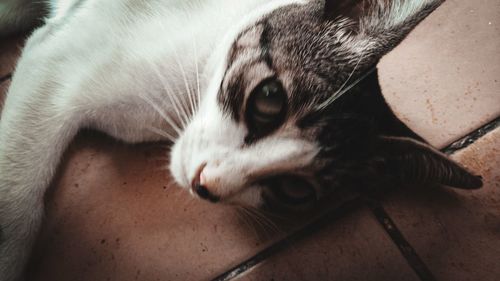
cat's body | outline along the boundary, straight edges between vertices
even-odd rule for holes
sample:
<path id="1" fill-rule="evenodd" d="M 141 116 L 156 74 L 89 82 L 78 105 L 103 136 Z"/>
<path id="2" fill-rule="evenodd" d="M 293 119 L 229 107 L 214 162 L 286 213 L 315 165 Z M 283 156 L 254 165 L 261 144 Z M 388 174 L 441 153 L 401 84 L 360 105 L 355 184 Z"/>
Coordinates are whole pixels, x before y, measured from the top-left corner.
<path id="1" fill-rule="evenodd" d="M 308 191 L 303 186 L 285 195 L 285 199 L 296 203 L 302 200 L 301 193 L 317 197 L 326 191 L 319 190 L 319 184 L 343 184 L 347 169 L 356 170 L 371 176 L 387 169 L 398 169 L 397 179 L 415 179 L 418 175 L 423 180 L 467 187 L 477 187 L 480 181 L 424 144 L 400 137 L 413 135 L 410 131 L 399 135 L 382 128 L 393 121 L 376 120 L 380 124 L 362 134 L 352 133 L 366 128 L 351 116 L 360 114 L 356 100 L 336 102 L 327 98 L 370 69 L 382 55 L 395 46 L 412 28 L 442 1 L 398 1 L 393 6 L 379 0 L 380 11 L 371 13 L 356 24 L 356 16 L 369 7 L 350 0 L 357 10 L 348 10 L 344 4 L 331 4 L 335 10 L 323 12 L 325 3 L 318 0 L 177 0 L 72 0 L 51 1 L 52 9 L 46 23 L 31 35 L 16 69 L 0 121 L 0 281 L 12 281 L 19 277 L 40 224 L 43 210 L 43 197 L 67 145 L 80 128 L 95 128 L 126 142 L 169 140 L 174 142 L 171 170 L 178 183 L 205 199 L 260 206 L 265 198 L 283 196 L 284 175 L 291 175 L 315 187 Z M 413 150 L 425 155 L 417 165 L 427 164 L 437 171 L 419 170 L 417 175 L 398 167 L 413 159 Z M 277 182 L 280 192 L 269 194 L 267 186 Z M 341 19 L 337 13 L 343 11 L 354 18 L 352 22 Z M 362 152 L 348 153 L 354 145 L 364 145 Z M 399 160 L 399 154 L 412 150 L 408 157 Z M 385 18 L 384 22 L 376 23 L 376 17 Z M 254 115 L 257 110 L 263 110 L 265 115 Z M 377 151 L 384 151 L 383 156 L 375 155 Z M 314 38 L 314 31 L 323 34 Z M 359 33 L 350 28 L 361 28 Z"/>
<path id="2" fill-rule="evenodd" d="M 62 13 L 34 32 L 27 42 L 23 55 L 19 62 L 3 109 L 0 130 L 0 223 L 1 227 L 0 266 L 0 281 L 11 281 L 18 275 L 27 257 L 33 237 L 39 226 L 43 210 L 43 193 L 51 180 L 64 149 L 80 128 L 87 127 L 98 129 L 126 142 L 158 141 L 165 138 L 149 128 L 162 128 L 171 135 L 176 134 L 147 101 L 163 106 L 162 111 L 172 112 L 169 94 L 176 94 L 176 99 L 186 111 L 189 104 L 184 77 L 191 92 L 197 89 L 196 63 L 202 69 L 206 64 L 211 51 L 221 42 L 227 29 L 234 25 L 261 1 L 239 1 L 237 6 L 233 0 L 225 1 L 226 9 L 221 9 L 219 1 L 159 1 L 157 6 L 147 7 L 148 1 L 83 1 L 84 8 L 68 9 L 69 14 Z M 222 21 L 214 21 L 213 17 L 223 14 L 227 16 L 230 10 L 235 14 Z M 123 9 L 133 9 L 137 16 L 131 19 Z M 206 83 L 200 72 L 200 84 Z M 184 12 L 191 4 L 190 15 Z"/>

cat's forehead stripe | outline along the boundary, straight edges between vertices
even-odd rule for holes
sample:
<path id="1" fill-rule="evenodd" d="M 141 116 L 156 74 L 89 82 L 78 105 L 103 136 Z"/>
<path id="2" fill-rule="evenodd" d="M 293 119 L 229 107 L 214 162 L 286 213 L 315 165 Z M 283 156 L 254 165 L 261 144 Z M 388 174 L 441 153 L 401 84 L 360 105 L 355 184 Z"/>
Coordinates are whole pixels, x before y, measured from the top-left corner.
<path id="1" fill-rule="evenodd" d="M 267 21 L 267 19 L 260 24 L 262 27 L 262 31 L 260 39 L 260 46 L 262 51 L 262 55 L 263 59 L 266 63 L 270 69 L 273 69 L 273 63 L 271 55 L 271 47 L 269 35 L 269 30 L 271 27 Z"/>
<path id="2" fill-rule="evenodd" d="M 230 49 L 227 66 L 227 69 L 230 69 L 232 65 L 237 59 L 240 54 L 245 51 L 249 49 L 259 48 L 258 40 L 255 39 L 260 37 L 262 33 L 261 27 L 257 25 L 250 28 L 238 35 L 236 39 L 232 45 Z"/>
<path id="3" fill-rule="evenodd" d="M 232 116 L 237 123 L 240 119 L 240 115 L 244 102 L 245 88 L 244 77 L 249 68 L 253 67 L 260 62 L 265 62 L 269 69 L 273 70 L 273 63 L 271 55 L 271 47 L 268 30 L 271 26 L 265 21 L 258 23 L 238 36 L 231 48 L 228 59 L 228 65 L 222 81 L 219 93 L 219 102 L 224 111 Z M 258 59 L 253 59 L 252 52 Z M 248 58 L 239 59 L 240 56 L 244 56 Z"/>

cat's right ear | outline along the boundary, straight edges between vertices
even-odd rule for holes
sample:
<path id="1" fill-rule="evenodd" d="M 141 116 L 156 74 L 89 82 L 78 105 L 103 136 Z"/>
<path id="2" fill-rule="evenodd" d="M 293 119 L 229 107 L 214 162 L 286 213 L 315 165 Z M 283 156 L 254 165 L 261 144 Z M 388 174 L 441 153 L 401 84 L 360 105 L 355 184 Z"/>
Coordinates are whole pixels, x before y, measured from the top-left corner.
<path id="1" fill-rule="evenodd" d="M 338 39 L 340 43 L 344 42 L 356 50 L 363 50 L 368 53 L 367 57 L 379 58 L 389 51 L 405 38 L 408 33 L 422 20 L 441 4 L 445 0 L 325 0 L 323 14 L 324 20 L 333 22 L 340 29 L 344 30 L 341 34 L 346 35 Z"/>
<path id="2" fill-rule="evenodd" d="M 476 189 L 482 187 L 482 178 L 472 174 L 459 164 L 449 158 L 444 154 L 424 143 L 410 138 L 402 137 L 388 137 L 382 136 L 377 139 L 374 151 L 376 159 L 385 174 L 402 182 L 407 184 L 430 183 L 436 183 L 463 189 Z"/>

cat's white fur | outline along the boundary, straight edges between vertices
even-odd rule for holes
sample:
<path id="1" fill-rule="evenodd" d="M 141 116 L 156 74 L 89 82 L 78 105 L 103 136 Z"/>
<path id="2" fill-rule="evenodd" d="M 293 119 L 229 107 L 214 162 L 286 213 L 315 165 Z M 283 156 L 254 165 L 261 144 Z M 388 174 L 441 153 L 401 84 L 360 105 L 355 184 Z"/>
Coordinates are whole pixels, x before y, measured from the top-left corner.
<path id="1" fill-rule="evenodd" d="M 220 75 L 224 54 L 239 28 L 276 7 L 301 1 L 293 0 L 227 0 L 183 1 L 85 0 L 61 0 L 52 2 L 54 11 L 45 25 L 35 31 L 28 41 L 18 64 L 5 102 L 0 124 L 0 224 L 2 228 L 0 250 L 0 281 L 12 281 L 20 277 L 43 214 L 43 196 L 53 176 L 65 148 L 80 128 L 87 127 L 96 128 L 126 142 L 157 141 L 165 138 L 152 131 L 151 127 L 162 128 L 166 135 L 179 134 L 178 124 L 189 120 L 171 120 L 167 122 L 164 117 L 175 119 L 174 111 L 187 111 L 193 102 L 193 90 L 208 85 L 207 90 L 202 90 L 206 104 L 186 131 L 184 140 L 194 138 L 189 136 L 200 122 L 210 122 L 214 134 L 218 129 L 229 140 L 231 134 L 241 134 L 241 129 L 226 128 L 220 114 L 210 105 L 215 91 L 214 84 Z M 184 165 L 181 161 L 197 151 L 178 151 L 174 149 L 174 156 L 182 160 L 172 161 L 172 169 L 181 183 L 189 186 L 179 174 L 187 173 L 190 177 L 196 160 Z M 285 153 L 300 144 L 290 143 L 290 149 L 280 144 L 281 153 Z M 245 161 L 256 163 L 256 155 L 245 153 Z M 210 151 L 198 157 L 214 157 L 221 152 Z M 229 172 L 240 173 L 249 167 L 241 165 Z M 221 148 L 203 143 L 209 151 Z M 272 164 L 283 159 L 270 157 L 268 162 Z M 219 73 L 210 82 L 204 78 L 214 77 L 213 70 Z M 234 186 L 237 177 L 228 177 Z M 197 75 L 197 67 L 207 72 Z M 219 169 L 213 169 L 214 174 L 223 172 Z"/>

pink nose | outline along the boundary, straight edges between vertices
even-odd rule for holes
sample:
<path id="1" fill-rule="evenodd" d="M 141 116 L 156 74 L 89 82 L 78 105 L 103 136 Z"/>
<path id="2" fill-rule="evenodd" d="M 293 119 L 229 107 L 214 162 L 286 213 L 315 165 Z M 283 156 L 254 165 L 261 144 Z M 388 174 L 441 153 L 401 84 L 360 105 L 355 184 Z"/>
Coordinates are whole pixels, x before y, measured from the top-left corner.
<path id="1" fill-rule="evenodd" d="M 202 173 L 206 165 L 206 163 L 204 163 L 200 165 L 196 171 L 193 178 L 191 182 L 191 186 L 194 188 L 196 186 L 201 184 L 201 179 Z"/>
<path id="2" fill-rule="evenodd" d="M 193 191 L 201 198 L 209 201 L 214 203 L 219 201 L 220 199 L 219 197 L 211 193 L 208 188 L 204 185 L 202 185 L 202 173 L 207 163 L 203 163 L 205 164 L 200 165 L 195 174 L 191 185 Z"/>

